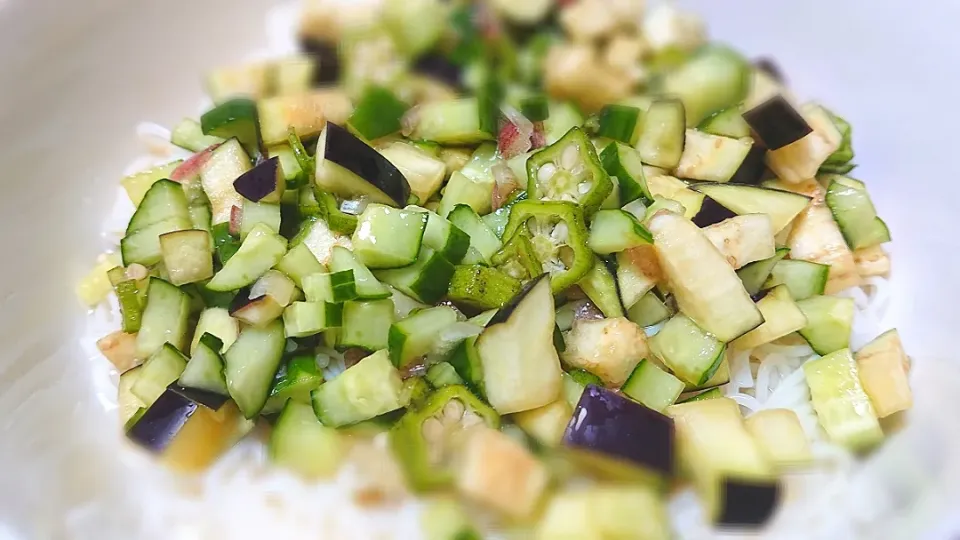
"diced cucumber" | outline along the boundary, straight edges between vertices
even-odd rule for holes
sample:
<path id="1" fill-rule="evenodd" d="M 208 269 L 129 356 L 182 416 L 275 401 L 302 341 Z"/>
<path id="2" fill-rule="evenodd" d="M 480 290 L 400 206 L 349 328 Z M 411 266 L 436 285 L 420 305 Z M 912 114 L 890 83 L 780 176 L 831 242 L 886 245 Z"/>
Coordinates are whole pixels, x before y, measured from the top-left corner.
<path id="1" fill-rule="evenodd" d="M 722 46 L 709 46 L 664 78 L 663 85 L 664 94 L 677 95 L 683 103 L 686 113 L 685 118 L 687 127 L 695 126 L 712 114 L 740 103 L 746 96 L 749 89 L 750 74 L 749 65 L 737 52 Z"/>
<path id="2" fill-rule="evenodd" d="M 380 149 L 381 153 L 400 170 L 410 185 L 411 193 L 417 197 L 423 203 L 431 199 L 440 189 L 446 176 L 446 164 L 441 160 L 409 144 L 400 142 L 394 142 Z"/>
<path id="3" fill-rule="evenodd" d="M 281 317 L 284 311 L 284 307 L 273 298 L 265 295 L 252 298 L 244 298 L 245 302 L 241 307 L 233 307 L 231 315 L 243 323 L 249 325 L 262 328 Z M 245 294 L 245 289 L 238 294 Z"/>
<path id="4" fill-rule="evenodd" d="M 165 343 L 169 343 L 178 349 L 185 349 L 187 334 L 187 325 L 190 307 L 190 300 L 189 295 L 170 283 L 159 278 L 151 277 L 149 281 L 146 304 L 141 321 L 141 327 L 137 337 L 137 355 L 140 359 L 149 357 L 162 348 Z"/>
<path id="5" fill-rule="evenodd" d="M 453 173 L 447 183 L 437 213 L 447 218 L 457 205 L 467 205 L 479 214 L 484 214 L 490 211 L 492 192 L 494 188 L 494 182 L 492 176 L 488 180 L 484 178 L 471 179 L 461 170 Z"/>
<path id="6" fill-rule="evenodd" d="M 409 107 L 408 105 L 396 97 L 393 92 L 383 87 L 371 85 L 367 87 L 357 103 L 347 123 L 347 127 L 367 140 L 373 140 L 401 131 L 401 118 Z"/>
<path id="7" fill-rule="evenodd" d="M 229 393 L 245 417 L 250 419 L 258 415 L 267 400 L 274 377 L 280 365 L 286 342 L 283 323 L 278 320 L 264 328 L 248 327 L 243 330 L 236 341 L 225 353 L 225 376 Z"/>
<path id="8" fill-rule="evenodd" d="M 157 182 L 164 179 L 168 179 L 171 175 L 183 162 L 181 159 L 173 162 L 155 167 L 151 169 L 130 175 L 123 178 L 120 182 L 134 206 L 139 206 L 149 189 Z"/>
<path id="9" fill-rule="evenodd" d="M 218 352 L 225 352 L 237 339 L 239 332 L 238 322 L 231 317 L 227 309 L 215 307 L 211 307 L 206 309 L 201 313 L 194 333 L 194 337 L 190 348 L 191 354 L 195 354 L 201 338 L 205 333 L 214 336 L 222 342 L 222 347 Z"/>
<path id="10" fill-rule="evenodd" d="M 160 246 L 164 264 L 171 282 L 176 286 L 207 280 L 213 276 L 213 264 L 212 241 L 209 232 L 201 230 L 185 230 L 166 233 L 159 237 Z"/>
<path id="11" fill-rule="evenodd" d="M 769 277 L 763 284 L 763 288 L 770 288 L 780 285 L 785 285 L 793 298 L 799 301 L 823 294 L 827 283 L 830 269 L 829 265 L 800 260 L 785 259 L 778 262 L 774 267 Z"/>
<path id="12" fill-rule="evenodd" d="M 654 410 L 661 411 L 675 402 L 684 389 L 685 383 L 674 376 L 661 369 L 650 360 L 644 359 L 637 366 L 621 388 L 621 392 L 629 397 Z"/>
<path id="13" fill-rule="evenodd" d="M 153 404 L 164 392 L 171 383 L 175 382 L 184 370 L 187 364 L 187 360 L 179 350 L 169 343 L 164 343 L 154 354 L 150 356 L 140 369 L 140 374 L 130 390 L 132 394 L 139 398 L 146 408 Z"/>
<path id="14" fill-rule="evenodd" d="M 147 190 L 142 200 L 128 223 L 126 230 L 127 235 L 138 232 L 158 223 L 174 219 L 189 219 L 188 203 L 181 185 L 171 180 L 158 180 Z"/>
<path id="15" fill-rule="evenodd" d="M 264 415 L 280 412 L 288 400 L 306 404 L 311 404 L 311 392 L 319 387 L 324 381 L 323 375 L 317 364 L 317 357 L 312 354 L 297 354 L 289 359 L 276 375 L 267 402 L 260 413 Z"/>
<path id="16" fill-rule="evenodd" d="M 722 391 L 717 387 L 705 391 L 697 393 L 686 398 L 680 400 L 676 403 L 686 403 L 714 399 L 724 397 Z"/>
<path id="17" fill-rule="evenodd" d="M 707 333 L 681 312 L 668 321 L 658 333 L 650 339 L 650 348 L 678 377 L 694 385 L 703 384 L 713 376 L 724 358 L 725 346 L 713 336 Z"/>
<path id="18" fill-rule="evenodd" d="M 424 246 L 414 264 L 403 268 L 380 270 L 375 273 L 377 278 L 402 292 L 423 303 L 432 304 L 438 302 L 444 295 L 454 273 L 454 266 L 443 257 L 430 248 Z"/>
<path id="19" fill-rule="evenodd" d="M 662 279 L 662 273 L 658 260 L 657 253 L 653 246 L 640 246 L 631 250 L 616 253 L 617 270 L 616 271 L 617 283 L 623 305 L 629 310 Z"/>
<path id="20" fill-rule="evenodd" d="M 260 155 L 260 136 L 257 103 L 247 98 L 235 98 L 218 105 L 213 109 L 203 114 L 200 121 L 202 131 L 204 135 L 211 135 L 225 139 L 236 138 L 250 157 Z"/>
<path id="21" fill-rule="evenodd" d="M 447 295 L 455 304 L 481 309 L 492 309 L 502 307 L 519 292 L 521 285 L 520 281 L 496 269 L 478 265 L 457 265 L 451 278 Z"/>
<path id="22" fill-rule="evenodd" d="M 120 423 L 125 431 L 136 422 L 146 409 L 146 405 L 135 395 L 130 391 L 138 379 L 142 370 L 142 366 L 137 366 L 120 374 L 118 385 L 118 396 L 117 400 L 118 406 Z"/>
<path id="23" fill-rule="evenodd" d="M 392 295 L 387 287 L 380 283 L 370 270 L 356 259 L 352 251 L 344 247 L 334 246 L 331 251 L 330 264 L 330 270 L 334 272 L 353 271 L 356 293 L 360 299 L 370 300 L 388 298 Z"/>
<path id="24" fill-rule="evenodd" d="M 478 355 L 482 363 L 485 394 L 490 404 L 502 414 L 537 408 L 552 402 L 560 392 L 561 383 L 559 358 L 553 343 L 555 308 L 549 280 L 541 278 L 518 295 L 515 306 L 504 308 L 478 338 L 476 344 Z"/>
<path id="25" fill-rule="evenodd" d="M 577 284 L 607 318 L 624 317 L 624 311 L 619 296 L 615 279 L 604 262 L 596 256 L 593 267 Z"/>
<path id="26" fill-rule="evenodd" d="M 362 360 L 334 379 L 325 383 L 312 393 L 313 408 L 317 416 L 324 425 L 338 427 L 354 424 L 403 407 L 401 397 L 403 384 L 399 373 L 390 360 L 387 350 L 380 350 Z"/>
<path id="27" fill-rule="evenodd" d="M 831 175 L 823 179 L 828 185 L 825 201 L 833 214 L 848 245 L 854 250 L 869 247 L 890 241 L 891 237 L 887 225 L 880 219 L 863 183 L 848 177 L 837 175 Z"/>
<path id="28" fill-rule="evenodd" d="M 310 405 L 290 400 L 285 405 L 271 433 L 269 444 L 269 454 L 272 462 L 289 469 L 306 478 L 328 477 L 334 474 L 346 456 L 347 446 L 342 435 L 332 428 L 324 425 L 320 422 Z"/>
<path id="29" fill-rule="evenodd" d="M 713 376 L 707 381 L 701 384 L 696 384 L 686 383 L 684 391 L 686 392 L 706 389 L 718 387 L 727 383 L 730 381 L 730 374 L 729 363 L 727 359 L 728 354 L 725 354 Z"/>
<path id="30" fill-rule="evenodd" d="M 369 204 L 358 219 L 358 226 L 352 237 L 355 255 L 366 266 L 371 269 L 404 267 L 414 263 L 420 250 L 428 218 L 425 214 L 419 212 L 400 210 L 379 204 Z"/>
<path id="31" fill-rule="evenodd" d="M 684 151 L 685 131 L 685 111 L 683 103 L 677 99 L 657 99 L 651 103 L 644 117 L 641 131 L 636 144 L 636 148 L 643 163 L 666 169 L 673 169 L 677 167 Z"/>
<path id="32" fill-rule="evenodd" d="M 276 157 L 279 158 L 281 168 L 284 174 L 287 189 L 294 189 L 305 185 L 308 180 L 306 173 L 300 164 L 294 151 L 289 145 L 283 144 L 271 147 L 267 151 L 270 158 Z"/>
<path id="33" fill-rule="evenodd" d="M 882 334 L 855 353 L 860 380 L 877 413 L 878 417 L 883 418 L 912 407 L 913 400 L 908 377 L 910 362 L 904 350 L 897 330 L 893 329 Z"/>
<path id="34" fill-rule="evenodd" d="M 642 296 L 627 312 L 627 318 L 639 326 L 644 327 L 655 325 L 669 318 L 673 314 L 667 305 L 652 291 Z"/>
<path id="35" fill-rule="evenodd" d="M 689 179 L 723 183 L 731 180 L 740 168 L 752 148 L 752 142 L 748 139 L 736 139 L 703 133 L 693 129 L 686 130 L 684 150 L 679 163 L 676 167 L 675 174 L 679 177 Z"/>
<path id="36" fill-rule="evenodd" d="M 769 258 L 750 263 L 737 270 L 737 274 L 743 284 L 746 291 L 751 295 L 755 295 L 760 292 L 773 270 L 782 259 L 789 253 L 789 249 L 785 248 L 776 248 L 774 256 Z"/>
<path id="37" fill-rule="evenodd" d="M 283 310 L 283 317 L 284 329 L 287 337 L 300 338 L 315 335 L 329 329 L 340 327 L 342 322 L 343 305 L 323 301 L 319 302 L 293 302 Z"/>
<path id="38" fill-rule="evenodd" d="M 660 540 L 670 537 L 670 526 L 664 502 L 658 493 L 646 486 L 610 484 L 591 487 L 585 490 L 561 492 L 550 499 L 543 517 L 537 526 L 535 540 L 609 539 Z"/>
<path id="39" fill-rule="evenodd" d="M 485 263 L 489 264 L 494 254 L 501 249 L 502 243 L 470 206 L 463 204 L 457 204 L 448 216 L 449 221 L 455 226 L 467 234 L 470 238 L 470 246 L 477 254 L 472 257 L 469 249 L 463 261 L 467 264 Z M 476 257 L 475 256 L 479 254 L 479 260 L 469 260 Z"/>
<path id="40" fill-rule="evenodd" d="M 415 120 L 413 130 L 408 138 L 432 141 L 445 145 L 467 145 L 493 139 L 494 135 L 482 129 L 479 116 L 479 103 L 476 97 L 464 98 L 424 103 L 418 106 L 411 114 L 415 114 Z"/>
<path id="41" fill-rule="evenodd" d="M 318 273 L 307 276 L 303 280 L 303 291 L 308 302 L 325 302 L 340 303 L 358 298 L 355 281 L 352 269 L 338 272 L 328 273 Z"/>
<path id="42" fill-rule="evenodd" d="M 530 436 L 534 438 L 538 443 L 548 448 L 557 446 L 561 441 L 567 426 L 571 420 L 573 409 L 562 395 L 556 400 L 539 408 L 518 412 L 513 415 L 514 422 Z"/>
<path id="43" fill-rule="evenodd" d="M 387 348 L 390 327 L 394 321 L 394 309 L 392 301 L 388 299 L 360 301 L 348 301 L 343 304 L 342 323 L 342 328 L 338 344 L 345 347 L 359 347 L 370 351 L 374 351 Z"/>
<path id="44" fill-rule="evenodd" d="M 423 238 L 423 244 L 437 252 L 453 264 L 460 263 L 470 246 L 470 236 L 458 227 L 454 225 L 447 219 L 429 210 L 416 206 L 407 206 L 407 210 L 422 212 L 429 216 Z"/>
<path id="45" fill-rule="evenodd" d="M 804 328 L 808 322 L 804 314 L 791 297 L 786 287 L 781 285 L 769 291 L 762 299 L 757 302 L 757 306 L 764 318 L 764 322 L 755 329 L 731 342 L 731 346 L 740 350 L 748 350 L 773 341 Z"/>
<path id="46" fill-rule="evenodd" d="M 883 439 L 883 433 L 871 402 L 861 384 L 856 363 L 849 349 L 841 349 L 821 358 L 812 360 L 803 365 L 804 374 L 811 393 L 811 399 L 821 425 L 833 441 L 855 451 L 862 451 L 871 448 Z"/>
<path id="47" fill-rule="evenodd" d="M 195 120 L 189 118 L 185 118 L 175 126 L 171 133 L 171 143 L 182 148 L 195 152 L 200 152 L 207 148 L 216 144 L 220 144 L 224 142 L 224 138 L 211 135 L 205 135 L 202 130 L 201 124 Z"/>
<path id="48" fill-rule="evenodd" d="M 206 287 L 213 291 L 225 291 L 236 290 L 251 284 L 268 270 L 279 263 L 287 249 L 287 240 L 275 233 L 267 226 L 259 223 L 243 242 L 236 254 L 220 269 Z"/>
<path id="49" fill-rule="evenodd" d="M 590 226 L 590 232 L 588 244 L 593 251 L 602 255 L 618 252 L 645 244 L 652 244 L 653 240 L 652 236 L 634 216 L 620 209 L 614 210 L 601 210 L 596 213 Z"/>
<path id="50" fill-rule="evenodd" d="M 746 291 L 733 269 L 714 247 L 704 233 L 692 222 L 676 214 L 666 212 L 657 214 L 649 221 L 648 227 L 653 234 L 661 267 L 668 280 L 680 310 L 692 319 L 701 328 L 723 342 L 728 342 L 759 326 L 763 321 L 762 315 Z M 695 372 L 689 371 L 686 376 L 695 377 Z"/>
<path id="51" fill-rule="evenodd" d="M 223 348 L 223 342 L 215 335 L 207 333 L 200 337 L 197 347 L 178 380 L 179 385 L 188 388 L 193 388 L 227 396 L 229 395 L 224 374 L 224 363 L 220 352 Z"/>
<path id="52" fill-rule="evenodd" d="M 779 500 L 778 485 L 768 462 L 756 443 L 745 427 L 737 403 L 730 398 L 721 397 L 688 402 L 668 407 L 667 414 L 674 418 L 681 469 L 689 471 L 712 519 L 725 523 L 734 514 L 752 523 L 763 523 L 777 507 Z M 736 487 L 744 487 L 750 497 L 733 497 Z"/>
<path id="53" fill-rule="evenodd" d="M 215 149 L 209 159 L 202 167 L 200 173 L 202 187 L 209 200 L 213 216 L 212 224 L 229 223 L 233 206 L 242 207 L 243 199 L 233 186 L 233 182 L 243 174 L 252 168 L 249 156 L 239 142 L 235 139 L 230 139 Z"/>
<path id="54" fill-rule="evenodd" d="M 388 346 L 391 359 L 396 366 L 402 368 L 416 359 L 424 356 L 431 351 L 441 331 L 445 328 L 457 322 L 457 314 L 455 310 L 446 306 L 441 306 L 423 310 L 391 325 L 388 337 Z"/>
<path id="55" fill-rule="evenodd" d="M 744 119 L 742 115 L 743 111 L 740 106 L 733 106 L 718 112 L 706 119 L 697 126 L 699 130 L 710 134 L 734 138 L 741 138 L 750 137 L 751 133 L 751 128 Z"/>
<path id="56" fill-rule="evenodd" d="M 639 132 L 638 126 L 642 126 L 641 117 L 642 111 L 635 107 L 617 104 L 608 104 L 602 108 L 598 114 L 598 125 L 596 135 L 601 138 L 610 139 L 632 145 Z"/>
<path id="57" fill-rule="evenodd" d="M 595 375 L 582 369 L 576 369 L 562 374 L 562 394 L 567 401 L 571 408 L 575 408 L 580 399 L 585 387 L 589 384 L 594 384 L 599 386 L 603 386 L 603 381 Z"/>
<path id="58" fill-rule="evenodd" d="M 549 102 L 549 117 L 544 122 L 545 136 L 547 145 L 551 145 L 559 140 L 571 129 L 579 126 L 583 124 L 584 120 L 583 116 L 572 103 L 566 102 Z"/>
<path id="59" fill-rule="evenodd" d="M 305 244 L 299 244 L 290 248 L 288 252 L 282 257 L 276 268 L 291 278 L 299 287 L 303 287 L 303 280 L 308 276 L 318 273 L 326 272 L 326 268 L 319 262 L 310 250 Z"/>
<path id="60" fill-rule="evenodd" d="M 809 464 L 813 459 L 808 438 L 795 411 L 788 409 L 766 409 L 750 415 L 745 421 L 745 426 L 754 438 L 758 446 L 769 462 L 780 470 Z"/>
<path id="61" fill-rule="evenodd" d="M 128 266 L 135 263 L 147 266 L 152 266 L 162 261 L 163 255 L 160 243 L 160 236 L 173 232 L 191 229 L 192 225 L 189 215 L 185 217 L 174 217 L 145 227 L 124 237 L 120 243 L 120 249 L 124 265 Z"/>
<path id="62" fill-rule="evenodd" d="M 849 347 L 855 307 L 853 299 L 830 296 L 814 296 L 797 302 L 797 306 L 806 318 L 807 324 L 799 330 L 800 335 L 806 340 L 817 354 L 824 355 Z"/>
<path id="63" fill-rule="evenodd" d="M 241 216 L 240 239 L 245 240 L 248 235 L 259 225 L 264 225 L 275 234 L 279 234 L 281 223 L 281 204 L 257 203 L 244 199 L 243 203 Z"/>

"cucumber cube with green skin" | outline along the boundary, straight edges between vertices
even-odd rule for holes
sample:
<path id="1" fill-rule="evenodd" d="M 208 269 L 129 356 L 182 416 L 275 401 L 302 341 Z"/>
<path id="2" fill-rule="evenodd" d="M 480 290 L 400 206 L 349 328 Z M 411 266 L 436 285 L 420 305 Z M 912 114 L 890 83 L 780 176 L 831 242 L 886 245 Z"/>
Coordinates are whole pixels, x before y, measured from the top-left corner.
<path id="1" fill-rule="evenodd" d="M 223 342 L 213 334 L 206 333 L 199 339 L 197 347 L 178 380 L 178 384 L 186 388 L 193 388 L 226 396 L 229 395 L 223 371 L 224 367 L 223 359 L 220 352 L 223 347 Z"/>
<path id="2" fill-rule="evenodd" d="M 332 427 L 339 427 L 358 423 L 401 408 L 403 383 L 399 373 L 390 360 L 387 350 L 381 350 L 363 359 L 334 379 L 327 382 L 312 392 L 312 400 L 315 413 L 323 424 Z"/>
<path id="3" fill-rule="evenodd" d="M 276 373 L 281 363 L 286 341 L 283 322 L 276 320 L 264 328 L 250 327 L 245 328 L 231 347 L 224 353 L 226 382 L 230 395 L 246 418 L 251 419 L 258 415 L 266 402 Z"/>
<path id="4" fill-rule="evenodd" d="M 528 197 L 533 200 L 565 201 L 575 203 L 582 207 L 585 214 L 590 215 L 597 210 L 613 189 L 613 184 L 603 167 L 593 145 L 585 133 L 579 128 L 573 128 L 557 142 L 531 156 L 527 163 L 528 182 L 527 189 Z"/>
<path id="5" fill-rule="evenodd" d="M 370 269 L 405 267 L 414 263 L 420 250 L 428 218 L 427 214 L 393 208 L 382 204 L 370 204 L 359 217 L 357 228 L 352 237 L 354 252 L 359 260 Z"/>
<path id="6" fill-rule="evenodd" d="M 269 454 L 272 462 L 289 469 L 306 478 L 314 478 L 330 476 L 335 472 L 346 455 L 347 445 L 342 434 L 333 429 L 322 424 L 317 418 L 310 405 L 290 400 L 283 409 L 271 435 L 269 445 Z"/>
<path id="7" fill-rule="evenodd" d="M 165 343 L 169 343 L 178 349 L 185 350 L 187 334 L 187 325 L 190 308 L 190 298 L 188 294 L 172 284 L 159 278 L 151 277 L 147 289 L 147 296 L 146 305 L 141 320 L 141 328 L 137 335 L 137 357 L 146 358 L 152 355 L 163 347 Z"/>
<path id="8" fill-rule="evenodd" d="M 594 252 L 603 255 L 617 252 L 653 242 L 652 236 L 634 216 L 620 209 L 599 210 L 595 215 L 591 224 L 588 244 Z"/>
<path id="9" fill-rule="evenodd" d="M 358 298 L 354 276 L 352 269 L 337 272 L 312 274 L 303 279 L 303 290 L 308 302 L 325 302 L 340 303 Z"/>
<path id="10" fill-rule="evenodd" d="M 236 290 L 251 284 L 268 270 L 278 264 L 286 253 L 287 249 L 287 240 L 274 232 L 266 225 L 258 224 L 245 239 L 236 253 L 213 278 L 207 285 L 208 289 L 215 291 L 229 291 Z"/>
<path id="11" fill-rule="evenodd" d="M 172 232 L 164 234 L 159 237 L 164 266 L 167 270 L 171 283 L 177 286 L 206 280 L 213 276 L 213 263 L 212 242 L 210 234 L 206 231 L 200 230 L 185 230 Z"/>
<path id="12" fill-rule="evenodd" d="M 869 449 L 881 441 L 884 436 L 874 408 L 861 383 L 856 362 L 849 349 L 842 349 L 823 357 L 807 362 L 803 367 L 807 383 L 810 389 L 812 402 L 820 423 L 831 440 L 853 451 L 861 451 Z"/>
<path id="13" fill-rule="evenodd" d="M 141 369 L 141 373 L 130 391 L 143 402 L 147 408 L 159 398 L 170 384 L 176 381 L 187 366 L 187 360 L 180 351 L 169 343 L 165 343 L 159 350 L 149 357 Z"/>
<path id="14" fill-rule="evenodd" d="M 305 337 L 315 335 L 331 328 L 336 328 L 342 326 L 342 305 L 326 302 L 293 302 L 283 312 L 284 327 L 287 337 Z"/>
<path id="15" fill-rule="evenodd" d="M 678 313 L 666 323 L 660 331 L 650 339 L 650 348 L 675 374 L 683 380 L 695 385 L 703 384 L 713 376 L 724 358 L 725 345 L 700 327 L 682 313 Z"/>
<path id="16" fill-rule="evenodd" d="M 603 149 L 599 156 L 602 165 L 609 176 L 616 177 L 618 184 L 620 205 L 624 205 L 638 199 L 649 201 L 654 198 L 648 189 L 640 155 L 635 149 L 622 143 L 614 142 Z"/>
<path id="17" fill-rule="evenodd" d="M 379 270 L 375 273 L 377 278 L 417 300 L 424 303 L 433 304 L 439 301 L 447 291 L 448 286 L 454 273 L 454 267 L 450 262 L 430 248 L 423 247 L 415 263 L 403 268 Z"/>
<path id="18" fill-rule="evenodd" d="M 397 367 L 404 367 L 415 360 L 424 356 L 431 351 L 441 330 L 457 322 L 457 311 L 445 305 L 422 310 L 406 318 L 391 325 L 388 337 L 388 345 L 391 359 Z"/>
<path id="19" fill-rule="evenodd" d="M 326 268 L 315 257 L 306 244 L 300 244 L 290 248 L 277 265 L 276 268 L 291 278 L 299 287 L 303 287 L 303 280 L 308 276 L 318 273 L 326 272 Z"/>
<path id="20" fill-rule="evenodd" d="M 394 308 L 392 300 L 387 299 L 379 300 L 357 301 L 348 301 L 343 304 L 342 322 L 338 345 L 345 347 L 357 347 L 372 351 L 376 351 L 387 348 L 389 343 L 389 330 L 394 321 Z"/>
<path id="21" fill-rule="evenodd" d="M 379 281 L 367 267 L 363 265 L 349 249 L 339 246 L 334 246 L 330 253 L 330 269 L 333 273 L 349 270 L 353 272 L 356 290 L 359 298 L 367 300 L 389 298 L 391 294 L 390 290 Z"/>
<path id="22" fill-rule="evenodd" d="M 829 183 L 825 200 L 837 222 L 847 244 L 854 250 L 882 244 L 891 240 L 889 229 L 883 220 L 877 216 L 876 210 L 863 183 L 848 177 L 837 175 L 830 175 L 824 179 Z"/>
<path id="23" fill-rule="evenodd" d="M 622 387 L 621 392 L 651 409 L 658 411 L 662 411 L 668 406 L 675 402 L 684 389 L 685 383 L 667 372 L 661 369 L 650 360 L 644 359 L 637 366 Z"/>
<path id="24" fill-rule="evenodd" d="M 422 212 L 428 214 L 428 220 L 423 239 L 423 244 L 436 251 L 453 264 L 460 263 L 470 246 L 471 239 L 469 235 L 447 219 L 429 210 L 416 206 L 407 206 L 407 210 Z"/>
<path id="25" fill-rule="evenodd" d="M 258 111 L 256 102 L 246 98 L 235 98 L 221 104 L 202 115 L 201 120 L 201 128 L 204 135 L 211 135 L 225 139 L 235 138 L 239 141 L 250 156 L 256 156 L 260 154 L 260 147 L 261 143 Z"/>

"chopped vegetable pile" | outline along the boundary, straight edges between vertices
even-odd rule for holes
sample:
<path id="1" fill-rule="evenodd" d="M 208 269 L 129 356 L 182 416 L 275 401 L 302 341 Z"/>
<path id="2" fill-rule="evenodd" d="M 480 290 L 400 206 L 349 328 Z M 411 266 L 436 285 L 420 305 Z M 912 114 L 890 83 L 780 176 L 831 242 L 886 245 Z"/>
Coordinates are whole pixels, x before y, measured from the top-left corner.
<path id="1" fill-rule="evenodd" d="M 881 245 L 891 239 L 862 182 L 852 178 L 851 125 L 819 103 L 797 101 L 767 62 L 752 63 L 730 48 L 707 41 L 699 19 L 667 5 L 645 12 L 641 2 L 596 0 L 465 1 L 385 0 L 380 10 L 322 1 L 306 2 L 300 30 L 305 52 L 295 57 L 216 70 L 205 79 L 214 106 L 198 120 L 186 119 L 173 129 L 171 143 L 195 153 L 193 157 L 132 175 L 120 181 L 136 208 L 116 253 L 106 256 L 79 288 L 82 299 L 92 306 L 114 292 L 122 315 L 121 328 L 98 343 L 121 372 L 118 401 L 127 436 L 177 469 L 201 471 L 251 431 L 255 421 L 272 425 L 268 454 L 275 463 L 310 479 L 334 475 L 355 438 L 383 434 L 413 493 L 451 493 L 538 538 L 668 538 L 671 530 L 664 508 L 672 485 L 691 483 L 715 523 L 748 528 L 768 522 L 780 502 L 783 471 L 816 464 L 810 442 L 821 438 L 858 453 L 871 449 L 885 437 L 879 419 L 910 408 L 909 361 L 894 329 L 855 352 L 849 347 L 855 302 L 837 293 L 890 270 Z M 804 342 L 815 352 L 802 367 L 822 433 L 806 432 L 793 409 L 767 409 L 747 416 L 725 393 L 732 354 L 769 344 Z M 447 510 L 437 539 L 480 537 L 469 517 Z"/>

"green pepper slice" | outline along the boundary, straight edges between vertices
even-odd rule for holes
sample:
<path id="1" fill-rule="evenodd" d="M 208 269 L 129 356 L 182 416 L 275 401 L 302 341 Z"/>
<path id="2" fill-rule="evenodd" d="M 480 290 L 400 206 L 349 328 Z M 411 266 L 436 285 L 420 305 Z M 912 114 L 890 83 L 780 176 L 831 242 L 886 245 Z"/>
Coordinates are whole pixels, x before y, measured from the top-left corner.
<path id="1" fill-rule="evenodd" d="M 531 244 L 541 267 L 542 272 L 550 274 L 551 286 L 554 293 L 562 291 L 578 282 L 593 266 L 593 253 L 587 245 L 588 233 L 582 208 L 571 202 L 549 202 L 528 200 L 517 203 L 512 209 L 510 219 L 505 230 L 504 237 L 510 239 L 521 230 L 530 235 Z"/>
<path id="2" fill-rule="evenodd" d="M 593 145 L 584 131 L 576 127 L 571 129 L 555 143 L 532 155 L 527 162 L 528 184 L 527 191 L 530 199 L 571 202 L 580 205 L 587 217 L 597 210 L 613 189 L 612 181 L 602 165 Z"/>
<path id="3" fill-rule="evenodd" d="M 462 385 L 450 385 L 442 388 L 433 393 L 420 408 L 409 410 L 390 432 L 390 444 L 401 465 L 412 488 L 419 492 L 443 487 L 453 482 L 453 459 L 466 432 L 473 427 L 483 424 L 495 429 L 499 427 L 500 419 L 496 412 Z"/>

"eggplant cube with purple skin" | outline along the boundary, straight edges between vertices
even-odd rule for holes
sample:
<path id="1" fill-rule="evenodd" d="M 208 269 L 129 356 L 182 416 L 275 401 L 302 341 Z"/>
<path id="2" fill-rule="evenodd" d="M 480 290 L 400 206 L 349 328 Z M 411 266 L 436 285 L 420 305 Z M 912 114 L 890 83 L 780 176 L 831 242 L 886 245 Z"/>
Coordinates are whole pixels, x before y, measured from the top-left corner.
<path id="1" fill-rule="evenodd" d="M 234 189 L 245 198 L 253 202 L 279 203 L 286 187 L 286 180 L 279 157 L 273 157 L 260 163 L 250 170 L 239 176 L 233 183 Z"/>
<path id="2" fill-rule="evenodd" d="M 608 461 L 626 463 L 670 477 L 674 470 L 674 423 L 672 419 L 627 398 L 611 390 L 595 385 L 588 385 L 584 391 L 564 434 L 562 445 Z"/>

